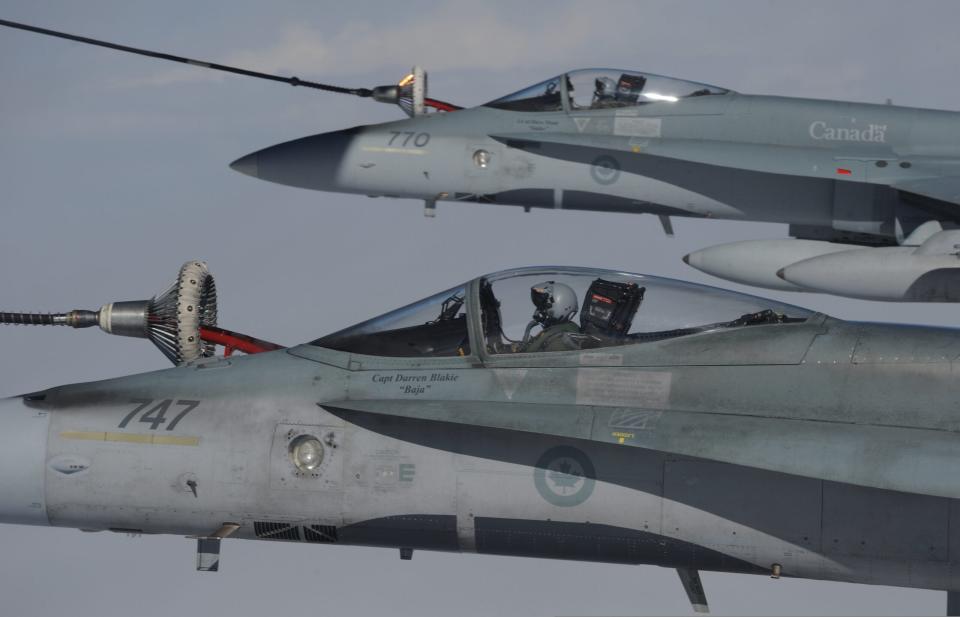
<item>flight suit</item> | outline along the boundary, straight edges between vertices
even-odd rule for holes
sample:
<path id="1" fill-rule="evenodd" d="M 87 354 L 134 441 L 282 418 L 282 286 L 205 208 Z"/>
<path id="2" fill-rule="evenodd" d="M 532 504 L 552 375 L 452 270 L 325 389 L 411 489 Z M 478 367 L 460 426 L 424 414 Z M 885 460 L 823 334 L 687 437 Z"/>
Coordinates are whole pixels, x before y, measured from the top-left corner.
<path id="1" fill-rule="evenodd" d="M 520 352 L 526 353 L 537 352 L 566 351 L 579 349 L 580 345 L 575 335 L 580 335 L 580 329 L 576 324 L 570 321 L 566 321 L 546 328 L 528 341 L 521 347 Z"/>

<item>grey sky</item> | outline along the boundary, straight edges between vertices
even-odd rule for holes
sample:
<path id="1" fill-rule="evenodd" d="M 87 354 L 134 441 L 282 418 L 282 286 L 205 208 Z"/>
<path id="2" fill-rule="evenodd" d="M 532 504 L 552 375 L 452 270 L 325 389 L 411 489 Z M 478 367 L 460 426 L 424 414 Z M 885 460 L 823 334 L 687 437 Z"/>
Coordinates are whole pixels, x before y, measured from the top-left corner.
<path id="1" fill-rule="evenodd" d="M 227 163 L 253 150 L 299 136 L 400 117 L 388 106 L 184 67 L 0 29 L 0 306 L 4 310 L 92 309 L 107 301 L 146 298 L 164 287 L 185 259 L 207 259 L 219 283 L 222 325 L 287 345 L 305 341 L 486 272 L 508 267 L 548 263 L 609 267 L 675 277 L 737 289 L 683 266 L 679 257 L 700 247 L 741 239 L 786 236 L 786 226 L 676 220 L 677 239 L 666 239 L 653 217 L 569 212 L 523 213 L 522 208 L 440 204 L 437 220 L 423 220 L 421 203 L 315 193 L 261 182 L 231 171 Z M 346 85 L 371 86 L 394 81 L 417 62 L 429 69 L 432 95 L 465 105 L 479 104 L 572 67 L 615 66 L 684 77 L 746 92 L 860 100 L 954 109 L 960 96 L 956 75 L 960 6 L 953 2 L 462 2 L 190 2 L 5 0 L 0 17 L 109 40 Z M 105 534 L 0 525 L 0 596 L 4 614 L 164 615 L 210 611 L 252 616 L 301 609 L 340 615 L 629 614 L 684 614 L 689 608 L 672 570 L 418 552 L 410 563 L 388 550 L 246 542 L 225 543 L 223 569 L 217 576 L 193 573 L 193 542 L 173 537 L 131 539 Z M 166 367 L 166 360 L 148 344 L 88 331 L 0 329 L 0 395 Z M 943 612 L 943 593 L 706 573 L 703 580 L 715 613 L 915 614 Z M 762 293 L 844 318 L 956 325 L 956 307 L 879 304 L 819 296 Z"/>

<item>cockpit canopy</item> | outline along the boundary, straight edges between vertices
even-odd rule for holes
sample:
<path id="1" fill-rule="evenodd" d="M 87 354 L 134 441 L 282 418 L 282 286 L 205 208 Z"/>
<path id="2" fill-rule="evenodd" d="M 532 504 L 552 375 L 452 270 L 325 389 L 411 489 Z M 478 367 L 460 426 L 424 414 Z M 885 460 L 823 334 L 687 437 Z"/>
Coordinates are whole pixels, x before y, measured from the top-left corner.
<path id="1" fill-rule="evenodd" d="M 359 354 L 398 357 L 462 356 L 469 355 L 470 351 L 466 310 L 467 284 L 450 289 L 314 341 L 312 345 Z"/>
<path id="2" fill-rule="evenodd" d="M 653 103 L 676 103 L 682 100 L 695 97 L 725 95 L 732 91 L 705 84 L 652 74 L 614 69 L 582 69 L 566 73 L 489 102 L 484 106 L 513 111 L 572 111 L 615 108 L 645 105 Z"/>
<path id="3" fill-rule="evenodd" d="M 475 355 L 480 347 L 485 354 L 559 352 L 633 345 L 718 330 L 804 321 L 813 314 L 805 309 L 753 296 L 667 278 L 602 270 L 562 267 L 516 269 L 488 275 L 311 342 L 316 346 L 358 354 L 394 357 L 447 357 Z M 531 297 L 531 290 L 549 282 L 570 287 L 576 296 L 577 312 L 562 324 L 538 322 L 534 316 L 538 309 Z M 548 346 L 534 343 L 555 330 L 557 335 Z M 471 340 L 471 322 L 475 336 L 483 340 Z"/>

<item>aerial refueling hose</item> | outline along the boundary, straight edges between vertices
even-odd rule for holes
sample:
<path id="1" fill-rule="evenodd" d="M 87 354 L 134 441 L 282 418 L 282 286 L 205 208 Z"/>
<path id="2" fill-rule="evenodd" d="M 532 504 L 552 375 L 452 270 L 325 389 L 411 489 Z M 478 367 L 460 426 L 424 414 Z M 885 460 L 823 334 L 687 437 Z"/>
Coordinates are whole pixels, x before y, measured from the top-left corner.
<path id="1" fill-rule="evenodd" d="M 299 86 L 334 93 L 345 94 L 399 104 L 404 108 L 404 103 L 399 95 L 400 89 L 396 86 L 381 86 L 377 88 L 350 88 L 301 79 L 295 76 L 283 76 L 198 60 L 172 54 L 128 46 L 92 38 L 39 27 L 8 20 L 0 19 L 0 26 L 26 31 L 43 35 L 158 59 L 250 77 L 284 83 L 293 86 Z M 437 110 L 447 112 L 459 110 L 461 107 L 432 98 L 424 98 L 424 104 Z"/>
<path id="2" fill-rule="evenodd" d="M 259 72 L 220 64 L 197 60 L 171 54 L 127 46 L 91 38 L 48 29 L 12 21 L 0 19 L 0 26 L 23 30 L 44 35 L 125 52 L 170 61 L 257 78 L 286 83 L 293 86 L 300 86 L 337 93 L 348 94 L 363 97 L 371 97 L 373 92 L 370 88 L 349 88 L 315 82 L 301 79 L 295 76 L 289 77 Z"/>
<path id="3" fill-rule="evenodd" d="M 6 324 L 23 325 L 58 325 L 54 318 L 63 315 L 28 313 L 16 313 L 0 312 L 0 323 Z"/>
<path id="4" fill-rule="evenodd" d="M 173 364 L 178 365 L 214 355 L 216 343 L 202 338 L 202 328 L 215 328 L 217 323 L 217 296 L 215 282 L 205 263 L 200 261 L 187 261 L 180 269 L 174 283 L 162 292 L 147 300 L 115 302 L 103 305 L 98 311 L 74 310 L 64 313 L 44 313 L 0 312 L 0 324 L 44 326 L 64 326 L 79 328 L 98 326 L 109 334 L 150 339 Z"/>

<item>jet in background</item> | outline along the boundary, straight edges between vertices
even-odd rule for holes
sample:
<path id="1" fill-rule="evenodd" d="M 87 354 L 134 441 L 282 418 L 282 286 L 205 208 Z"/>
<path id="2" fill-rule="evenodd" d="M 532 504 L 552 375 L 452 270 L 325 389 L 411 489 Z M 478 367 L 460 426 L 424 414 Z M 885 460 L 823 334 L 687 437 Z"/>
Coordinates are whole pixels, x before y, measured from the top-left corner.
<path id="1" fill-rule="evenodd" d="M 787 223 L 791 238 L 725 244 L 690 253 L 684 261 L 702 271 L 734 282 L 780 290 L 811 291 L 878 300 L 929 302 L 960 302 L 960 229 L 960 113 L 885 105 L 743 94 L 721 87 L 634 70 L 588 69 L 569 71 L 468 110 L 428 96 L 426 73 L 417 67 L 395 85 L 349 88 L 253 71 L 120 45 L 0 19 L 0 25 L 140 55 L 289 84 L 398 104 L 410 118 L 311 136 L 265 148 L 234 161 L 232 168 L 259 179 L 315 190 L 423 200 L 426 214 L 433 216 L 439 201 L 462 201 L 538 208 L 655 214 L 669 234 L 674 216 Z"/>

